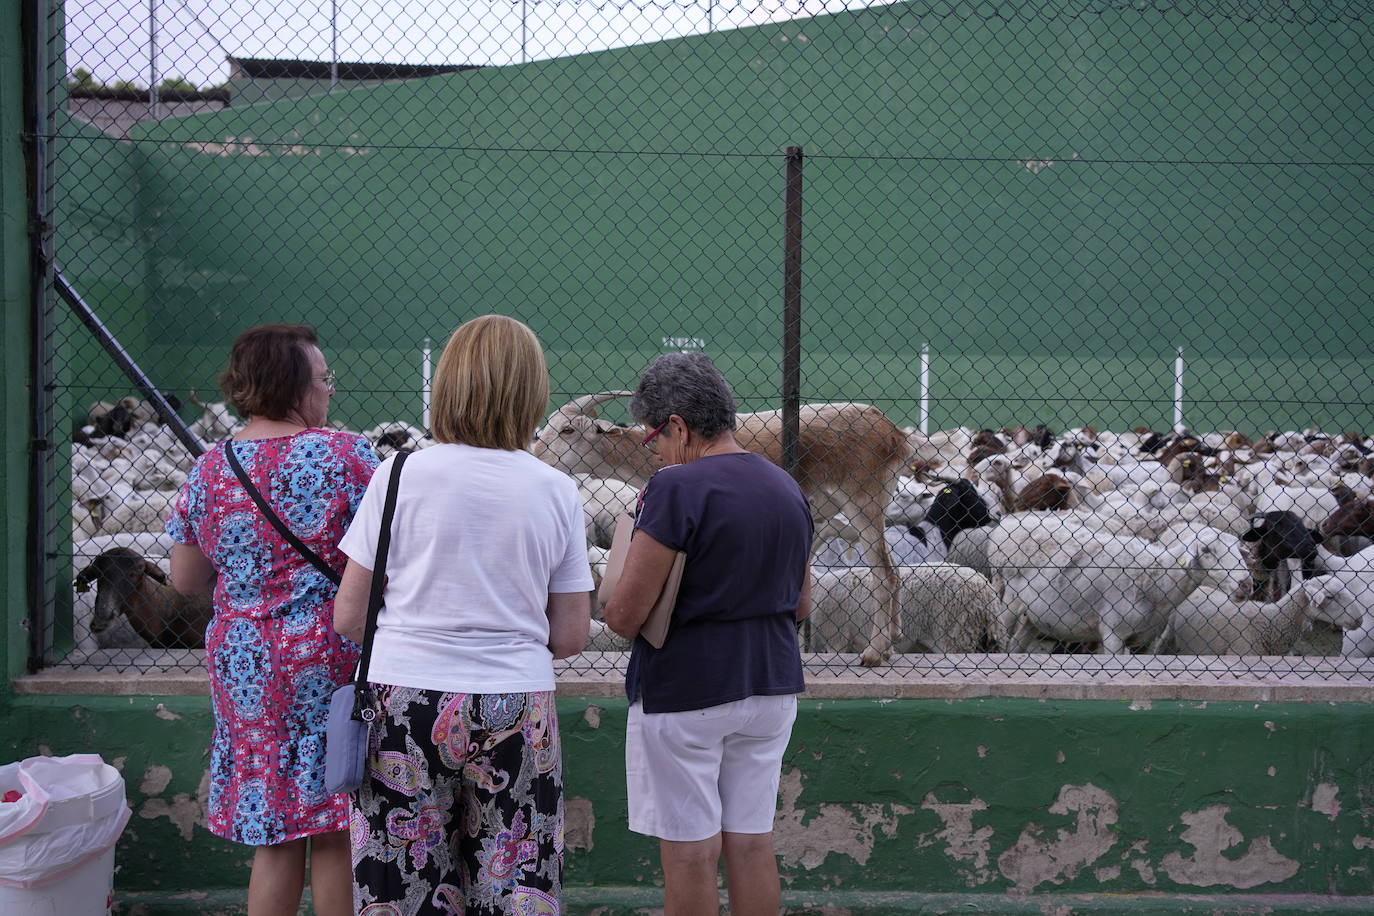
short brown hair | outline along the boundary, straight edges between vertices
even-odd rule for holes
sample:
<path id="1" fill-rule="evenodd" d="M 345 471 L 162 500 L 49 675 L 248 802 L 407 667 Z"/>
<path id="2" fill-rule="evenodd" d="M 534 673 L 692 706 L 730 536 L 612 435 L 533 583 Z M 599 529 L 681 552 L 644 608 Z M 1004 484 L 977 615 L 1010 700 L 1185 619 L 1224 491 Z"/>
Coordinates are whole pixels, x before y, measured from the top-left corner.
<path id="1" fill-rule="evenodd" d="M 472 319 L 457 328 L 448 341 L 435 371 L 432 402 L 432 434 L 436 441 L 507 450 L 528 449 L 547 406 L 549 394 L 548 373 L 540 341 L 530 328 L 514 318 L 491 314 Z"/>
<path id="2" fill-rule="evenodd" d="M 302 403 L 311 382 L 311 364 L 305 348 L 319 343 L 315 329 L 308 325 L 267 324 L 250 328 L 242 332 L 235 341 L 231 350 L 228 367 L 221 377 L 220 386 L 230 404 L 240 416 L 246 419 L 252 416 L 275 420 L 284 419 Z"/>

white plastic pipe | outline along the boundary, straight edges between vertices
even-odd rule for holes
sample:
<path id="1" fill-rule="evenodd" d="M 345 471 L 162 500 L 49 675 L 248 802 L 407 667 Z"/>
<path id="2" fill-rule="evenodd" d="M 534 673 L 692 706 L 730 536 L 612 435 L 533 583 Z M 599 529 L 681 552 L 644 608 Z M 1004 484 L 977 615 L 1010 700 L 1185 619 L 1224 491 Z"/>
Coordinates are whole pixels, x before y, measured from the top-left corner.
<path id="1" fill-rule="evenodd" d="M 923 343 L 921 351 L 920 364 L 920 397 L 919 420 L 919 431 L 924 435 L 928 434 L 929 418 L 929 343 Z"/>
<path id="2" fill-rule="evenodd" d="M 1174 426 L 1176 430 L 1182 428 L 1183 422 L 1184 376 L 1184 364 L 1183 349 L 1180 345 L 1177 350 L 1174 373 L 1175 378 L 1174 395 Z"/>
<path id="3" fill-rule="evenodd" d="M 422 382 L 422 425 L 427 434 L 430 430 L 431 414 L 430 408 L 431 390 L 431 338 L 425 338 L 423 343 L 421 364 Z"/>

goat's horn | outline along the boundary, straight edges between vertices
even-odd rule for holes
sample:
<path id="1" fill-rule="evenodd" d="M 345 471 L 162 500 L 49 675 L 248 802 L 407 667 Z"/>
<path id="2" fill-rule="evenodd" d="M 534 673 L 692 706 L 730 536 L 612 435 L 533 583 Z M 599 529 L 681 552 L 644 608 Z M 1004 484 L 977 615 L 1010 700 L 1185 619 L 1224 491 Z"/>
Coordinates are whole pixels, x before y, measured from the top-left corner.
<path id="1" fill-rule="evenodd" d="M 168 582 L 167 575 L 154 563 L 145 559 L 145 573 L 149 576 L 161 583 L 165 584 Z"/>
<path id="2" fill-rule="evenodd" d="M 207 406 L 206 404 L 197 397 L 196 391 L 193 388 L 190 392 L 189 397 L 190 401 L 195 405 L 203 408 Z"/>
<path id="3" fill-rule="evenodd" d="M 556 412 L 568 414 L 582 414 L 593 418 L 597 417 L 596 407 L 601 404 L 614 399 L 633 396 L 633 391 L 619 390 L 602 392 L 580 396 L 564 405 Z"/>

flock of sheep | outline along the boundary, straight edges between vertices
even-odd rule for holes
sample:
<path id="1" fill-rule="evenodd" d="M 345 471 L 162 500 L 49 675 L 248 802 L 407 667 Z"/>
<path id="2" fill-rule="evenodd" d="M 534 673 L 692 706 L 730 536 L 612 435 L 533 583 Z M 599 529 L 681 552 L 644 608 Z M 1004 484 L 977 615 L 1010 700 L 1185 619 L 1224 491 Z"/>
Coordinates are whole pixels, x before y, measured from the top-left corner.
<path id="1" fill-rule="evenodd" d="M 1374 442 L 1354 434 L 1282 433 L 1251 439 L 1237 432 L 1098 432 L 1087 427 L 1053 435 L 1048 429 L 948 430 L 926 436 L 896 427 L 878 409 L 857 403 L 803 406 L 795 475 L 812 503 L 818 522 L 813 568 L 814 614 L 801 631 L 805 650 L 859 654 L 861 664 L 878 665 L 895 653 L 1078 651 L 1239 655 L 1374 654 L 1374 502 L 1371 498 Z M 144 403 L 128 400 L 93 407 L 72 451 L 73 538 L 78 572 L 78 634 L 89 648 L 195 645 L 193 631 L 208 616 L 208 603 L 176 597 L 159 574 L 168 546 L 160 527 L 193 459 Z M 615 517 L 630 508 L 656 464 L 638 444 L 645 431 L 599 418 L 598 406 L 627 392 L 605 392 L 578 398 L 553 413 L 533 444 L 533 453 L 574 477 L 583 496 L 592 569 L 603 569 Z M 737 435 L 745 447 L 781 461 L 781 413 L 741 414 Z M 404 423 L 385 423 L 364 432 L 381 454 L 433 444 L 423 431 Z M 230 434 L 238 423 L 223 404 L 206 404 L 192 431 L 207 443 Z M 623 651 L 627 644 L 596 621 L 590 650 Z"/>

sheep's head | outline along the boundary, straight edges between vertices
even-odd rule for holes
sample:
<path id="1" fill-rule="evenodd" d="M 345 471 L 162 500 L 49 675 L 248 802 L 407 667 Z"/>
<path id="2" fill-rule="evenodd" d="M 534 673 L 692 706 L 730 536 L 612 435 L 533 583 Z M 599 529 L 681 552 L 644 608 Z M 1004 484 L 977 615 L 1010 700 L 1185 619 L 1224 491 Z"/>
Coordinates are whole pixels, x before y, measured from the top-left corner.
<path id="1" fill-rule="evenodd" d="M 951 482 L 936 493 L 927 514 L 927 520 L 941 531 L 944 540 L 947 546 L 958 532 L 991 524 L 995 521 L 988 507 L 972 483 L 965 479 Z"/>
<path id="2" fill-rule="evenodd" d="M 1322 534 L 1304 527 L 1301 521 L 1294 513 L 1287 511 L 1271 511 L 1251 516 L 1249 529 L 1241 535 L 1243 540 L 1254 543 L 1257 557 L 1265 570 L 1273 570 L 1284 560 L 1291 558 L 1309 560 L 1316 555 L 1318 545 L 1323 539 Z"/>
<path id="3" fill-rule="evenodd" d="M 887 524 L 919 525 L 925 518 L 934 499 L 934 493 L 918 481 L 910 477 L 903 476 L 898 478 L 894 494 L 884 513 Z"/>
<path id="4" fill-rule="evenodd" d="M 976 462 L 970 461 L 970 467 L 974 474 L 975 478 L 994 483 L 1009 483 L 1012 466 L 1012 462 L 1007 456 L 1000 454 L 993 454 L 985 457 Z"/>
<path id="5" fill-rule="evenodd" d="M 1305 579 L 1299 586 L 1307 595 L 1310 609 L 1320 612 L 1320 617 L 1343 629 L 1351 629 L 1362 625 L 1364 614 L 1364 602 L 1353 594 L 1343 577 L 1336 574 Z"/>
<path id="6" fill-rule="evenodd" d="M 89 592 L 93 584 L 96 589 L 96 600 L 90 628 L 93 633 L 105 632 L 125 611 L 129 599 L 143 589 L 148 578 L 166 584 L 167 578 L 160 568 L 130 548 L 112 548 L 99 555 L 77 575 L 73 582 L 73 589 L 79 593 Z"/>
<path id="7" fill-rule="evenodd" d="M 622 426 L 597 417 L 597 405 L 613 399 L 631 396 L 630 391 L 612 391 L 582 396 L 554 411 L 537 435 L 531 451 L 536 457 L 568 474 L 585 473 L 594 477 L 618 479 L 642 486 L 659 466 L 656 456 L 640 447 L 645 432 L 640 426 Z"/>

